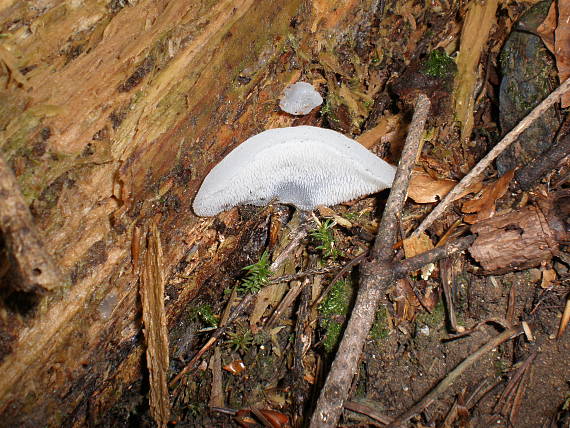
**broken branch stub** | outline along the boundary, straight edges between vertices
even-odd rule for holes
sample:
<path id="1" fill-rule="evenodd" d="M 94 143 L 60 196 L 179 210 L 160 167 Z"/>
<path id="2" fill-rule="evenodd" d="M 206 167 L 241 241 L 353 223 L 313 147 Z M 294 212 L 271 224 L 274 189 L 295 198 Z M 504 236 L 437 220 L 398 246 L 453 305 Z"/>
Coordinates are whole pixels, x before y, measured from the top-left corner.
<path id="1" fill-rule="evenodd" d="M 21 192 L 14 174 L 0 154 L 0 232 L 3 237 L 9 266 L 7 273 L 11 278 L 10 284 L 12 289 L 25 292 L 42 292 L 51 291 L 65 284 L 59 269 L 46 249 L 36 228 L 31 214 Z"/>

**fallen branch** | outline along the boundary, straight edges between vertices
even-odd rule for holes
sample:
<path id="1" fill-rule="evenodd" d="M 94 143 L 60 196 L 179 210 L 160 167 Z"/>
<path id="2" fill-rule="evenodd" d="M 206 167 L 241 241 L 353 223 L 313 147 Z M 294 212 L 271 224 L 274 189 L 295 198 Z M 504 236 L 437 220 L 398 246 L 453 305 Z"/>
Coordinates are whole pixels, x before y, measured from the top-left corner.
<path id="1" fill-rule="evenodd" d="M 490 165 L 493 160 L 511 144 L 537 119 L 554 104 L 560 100 L 561 95 L 570 90 L 570 78 L 564 82 L 537 106 L 509 132 L 505 136 L 488 154 L 475 165 L 472 169 L 444 198 L 430 213 L 413 233 L 412 236 L 417 236 L 427 229 L 449 206 L 455 200 L 470 186 L 476 181 L 481 173 Z"/>
<path id="2" fill-rule="evenodd" d="M 510 339 L 523 333 L 522 326 L 518 326 L 504 331 L 490 340 L 476 351 L 461 362 L 457 367 L 447 374 L 447 376 L 419 402 L 410 409 L 394 420 L 389 424 L 387 428 L 395 428 L 400 426 L 416 415 L 420 413 L 431 404 L 435 401 L 438 396 L 449 388 L 459 376 L 475 363 L 479 359 L 493 349 Z"/>
<path id="3" fill-rule="evenodd" d="M 409 181 L 416 158 L 426 119 L 430 109 L 430 101 L 425 95 L 419 95 L 416 101 L 414 114 L 393 185 L 379 228 L 375 243 L 371 252 L 372 260 L 361 265 L 361 284 L 351 316 L 345 331 L 336 356 L 319 397 L 310 423 L 310 427 L 335 427 L 338 422 L 354 376 L 357 371 L 358 362 L 366 338 L 373 322 L 378 304 L 385 291 L 393 281 L 394 275 L 392 262 L 393 254 L 392 247 L 397 237 L 399 215 L 404 205 Z"/>
<path id="4" fill-rule="evenodd" d="M 13 289 L 26 292 L 49 291 L 65 285 L 61 275 L 60 271 L 45 248 L 28 207 L 21 193 L 16 178 L 0 154 L 0 231 L 2 232 L 11 266 L 10 273 L 15 276 L 10 282 Z"/>

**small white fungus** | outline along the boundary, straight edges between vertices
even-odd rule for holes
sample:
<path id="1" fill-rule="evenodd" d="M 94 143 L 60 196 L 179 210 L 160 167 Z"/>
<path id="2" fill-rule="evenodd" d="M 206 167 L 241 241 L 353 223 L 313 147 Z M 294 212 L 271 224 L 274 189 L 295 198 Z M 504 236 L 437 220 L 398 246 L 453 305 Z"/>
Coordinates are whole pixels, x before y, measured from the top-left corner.
<path id="1" fill-rule="evenodd" d="M 198 216 L 212 216 L 235 206 L 246 204 L 262 206 L 274 200 L 286 204 L 291 204 L 302 210 L 311 210 L 320 205 L 333 205 L 376 192 L 391 186 L 395 172 L 395 168 L 370 152 L 357 142 L 335 131 L 311 126 L 301 126 L 271 129 L 251 137 L 232 151 L 207 175 L 194 200 L 193 209 Z"/>
<path id="2" fill-rule="evenodd" d="M 304 115 L 309 113 L 313 109 L 323 103 L 323 99 L 311 84 L 304 82 L 297 82 L 297 83 L 287 86 L 284 91 L 279 105 L 282 110 L 293 115 Z"/>

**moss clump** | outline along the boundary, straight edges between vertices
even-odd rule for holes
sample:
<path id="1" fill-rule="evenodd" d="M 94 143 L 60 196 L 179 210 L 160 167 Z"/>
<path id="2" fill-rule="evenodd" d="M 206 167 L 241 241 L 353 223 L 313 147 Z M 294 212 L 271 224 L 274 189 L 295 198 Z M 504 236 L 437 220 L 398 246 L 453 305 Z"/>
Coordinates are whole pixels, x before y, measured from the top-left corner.
<path id="1" fill-rule="evenodd" d="M 340 340 L 341 334 L 343 330 L 343 326 L 339 321 L 330 320 L 327 324 L 327 328 L 325 337 L 323 341 L 323 346 L 326 352 L 331 353 L 337 346 Z"/>
<path id="2" fill-rule="evenodd" d="M 441 49 L 438 49 L 431 52 L 428 56 L 423 66 L 423 73 L 431 77 L 441 78 L 445 78 L 455 73 L 456 67 L 454 60 L 450 57 Z"/>
<path id="3" fill-rule="evenodd" d="M 243 270 L 247 271 L 247 276 L 242 281 L 237 290 L 243 293 L 256 293 L 263 287 L 269 283 L 269 279 L 272 274 L 271 270 L 269 268 L 271 263 L 270 262 L 268 251 L 266 249 L 257 263 L 244 267 Z"/>
<path id="4" fill-rule="evenodd" d="M 325 332 L 325 337 L 323 341 L 323 345 L 326 352 L 329 353 L 335 349 L 339 341 L 341 335 L 344 329 L 344 322 L 349 311 L 351 296 L 351 289 L 345 281 L 338 281 L 333 286 L 324 302 L 319 306 L 319 310 L 321 317 L 320 324 Z"/>
<path id="5" fill-rule="evenodd" d="M 443 301 L 440 301 L 432 311 L 431 313 L 426 311 L 419 314 L 418 315 L 415 322 L 427 325 L 431 327 L 436 327 L 443 324 L 445 321 L 445 310 L 444 306 Z"/>
<path id="6" fill-rule="evenodd" d="M 385 307 L 381 307 L 376 313 L 374 322 L 370 331 L 370 337 L 375 340 L 382 340 L 387 338 L 390 331 L 388 327 L 387 320 L 387 310 Z"/>

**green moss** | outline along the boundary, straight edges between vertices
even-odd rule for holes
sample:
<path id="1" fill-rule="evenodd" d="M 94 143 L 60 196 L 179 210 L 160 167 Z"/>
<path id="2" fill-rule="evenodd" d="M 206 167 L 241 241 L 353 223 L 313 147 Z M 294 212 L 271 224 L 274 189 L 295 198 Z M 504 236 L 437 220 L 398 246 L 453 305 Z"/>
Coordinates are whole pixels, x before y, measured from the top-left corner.
<path id="1" fill-rule="evenodd" d="M 331 320 L 327 325 L 327 331 L 325 337 L 323 341 L 323 347 L 327 353 L 331 353 L 337 346 L 340 340 L 341 334 L 343 330 L 343 326 L 340 322 Z"/>
<path id="2" fill-rule="evenodd" d="M 323 343 L 324 348 L 327 353 L 332 352 L 336 347 L 340 339 L 344 326 L 344 320 L 349 310 L 352 291 L 348 284 L 344 281 L 338 281 L 333 286 L 326 299 L 319 307 L 319 312 L 321 317 L 320 324 L 325 331 Z"/>
<path id="3" fill-rule="evenodd" d="M 231 347 L 235 351 L 239 351 L 246 352 L 251 346 L 255 344 L 255 339 L 252 333 L 248 328 L 238 324 L 236 327 L 235 331 L 227 333 L 228 339 L 226 342 L 227 346 Z"/>
<path id="4" fill-rule="evenodd" d="M 387 320 L 387 310 L 385 307 L 381 307 L 376 313 L 375 320 L 373 324 L 369 334 L 372 339 L 377 340 L 382 340 L 387 338 L 390 331 L 388 327 Z"/>
<path id="5" fill-rule="evenodd" d="M 336 224 L 333 220 L 328 219 L 318 225 L 316 229 L 310 231 L 310 236 L 316 240 L 320 244 L 315 248 L 322 251 L 323 259 L 326 259 L 334 260 L 343 253 L 335 247 L 335 241 L 333 229 Z"/>
<path id="6" fill-rule="evenodd" d="M 256 293 L 267 284 L 272 273 L 269 268 L 270 266 L 269 254 L 267 250 L 261 256 L 259 261 L 251 265 L 244 267 L 243 270 L 247 271 L 247 276 L 243 279 L 241 284 L 238 288 L 238 291 L 245 293 Z"/>
<path id="7" fill-rule="evenodd" d="M 348 312 L 350 301 L 350 289 L 345 281 L 337 281 L 333 286 L 326 299 L 319 307 L 319 311 L 322 317 L 329 318 L 335 315 L 346 315 Z"/>
<path id="8" fill-rule="evenodd" d="M 445 321 L 445 310 L 444 306 L 443 301 L 440 301 L 432 311 L 431 313 L 426 311 L 419 314 L 416 319 L 416 322 L 421 323 L 427 325 L 431 327 L 436 327 L 442 325 Z"/>
<path id="9" fill-rule="evenodd" d="M 423 73 L 431 77 L 441 78 L 445 78 L 450 76 L 454 74 L 456 69 L 456 65 L 453 59 L 446 54 L 443 50 L 438 49 L 431 52 L 428 56 L 423 65 Z"/>

